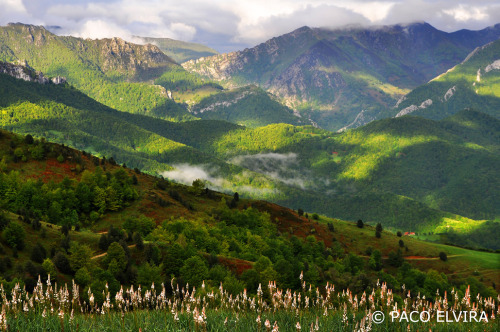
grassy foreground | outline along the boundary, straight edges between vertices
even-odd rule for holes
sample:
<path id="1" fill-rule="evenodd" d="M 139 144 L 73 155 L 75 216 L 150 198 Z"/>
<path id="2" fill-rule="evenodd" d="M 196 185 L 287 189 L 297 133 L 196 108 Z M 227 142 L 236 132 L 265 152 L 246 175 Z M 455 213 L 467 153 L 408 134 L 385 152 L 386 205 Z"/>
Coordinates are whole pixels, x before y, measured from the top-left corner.
<path id="1" fill-rule="evenodd" d="M 430 301 L 409 292 L 402 298 L 394 294 L 384 282 L 370 294 L 354 294 L 348 290 L 336 291 L 334 286 L 329 284 L 323 289 L 308 287 L 304 281 L 302 290 L 295 292 L 278 289 L 275 282 L 269 282 L 267 289 L 259 288 L 256 296 L 249 296 L 246 291 L 233 296 L 221 286 L 217 289 L 206 287 L 204 283 L 199 289 L 179 288 L 174 278 L 168 286 L 157 290 L 153 284 L 150 289 L 123 288 L 113 297 L 108 291 L 102 304 L 96 300 L 91 290 L 81 295 L 78 285 L 58 287 L 48 280 L 45 286 L 40 280 L 31 295 L 16 284 L 9 295 L 1 285 L 0 290 L 2 309 L 0 316 L 0 330 L 5 331 L 198 331 L 399 331 L 498 331 L 500 310 L 499 299 L 471 295 L 468 288 L 465 293 L 453 290 L 450 294 L 436 292 L 435 301 Z M 471 312 L 477 312 L 477 318 L 471 319 Z M 380 319 L 380 312 L 385 313 L 385 319 Z M 410 319 L 411 312 L 417 313 Z M 461 318 L 455 318 L 461 313 Z"/>

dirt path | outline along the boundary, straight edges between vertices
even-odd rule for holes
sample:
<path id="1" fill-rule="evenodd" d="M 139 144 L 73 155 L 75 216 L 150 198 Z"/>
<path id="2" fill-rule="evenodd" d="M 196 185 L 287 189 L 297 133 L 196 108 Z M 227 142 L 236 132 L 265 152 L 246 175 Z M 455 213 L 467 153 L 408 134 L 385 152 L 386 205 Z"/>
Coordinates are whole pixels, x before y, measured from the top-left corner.
<path id="1" fill-rule="evenodd" d="M 108 254 L 106 252 L 92 257 L 91 258 L 92 260 L 95 259 L 102 257 Z M 133 248 L 137 245 L 134 244 L 133 245 L 129 245 L 128 248 Z"/>
<path id="2" fill-rule="evenodd" d="M 415 256 L 405 256 L 404 259 L 409 260 L 438 260 L 441 258 L 437 257 L 433 257 Z M 464 255 L 449 255 L 448 258 L 458 257 Z"/>

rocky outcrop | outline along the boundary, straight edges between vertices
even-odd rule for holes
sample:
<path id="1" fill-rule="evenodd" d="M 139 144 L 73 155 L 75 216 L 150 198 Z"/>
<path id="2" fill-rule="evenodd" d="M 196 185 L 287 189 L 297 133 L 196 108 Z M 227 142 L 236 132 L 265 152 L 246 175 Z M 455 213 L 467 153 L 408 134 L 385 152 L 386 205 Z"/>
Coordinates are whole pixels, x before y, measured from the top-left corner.
<path id="1" fill-rule="evenodd" d="M 101 69 L 106 72 L 115 70 L 135 73 L 139 71 L 147 71 L 151 69 L 168 67 L 176 64 L 173 60 L 166 55 L 156 46 L 151 44 L 141 45 L 133 44 L 116 37 L 115 38 L 90 41 L 92 43 L 96 43 L 99 45 L 100 53 L 100 57 L 102 61 Z"/>
<path id="2" fill-rule="evenodd" d="M 495 60 L 494 62 L 485 67 L 485 72 L 487 73 L 491 71 L 492 70 L 496 70 L 500 69 L 500 60 Z"/>
<path id="3" fill-rule="evenodd" d="M 4 62 L 0 62 L 0 73 L 9 75 L 16 78 L 31 82 L 35 82 L 41 84 L 50 84 L 48 83 L 57 84 L 62 84 L 66 82 L 66 78 L 58 76 L 53 78 L 49 78 L 45 77 L 43 73 L 35 70 L 29 66 L 24 60 L 18 63 L 20 64 L 15 64 Z"/>
<path id="4" fill-rule="evenodd" d="M 400 117 L 411 113 L 415 111 L 420 109 L 424 109 L 432 105 L 433 102 L 432 99 L 428 99 L 423 102 L 422 102 L 420 106 L 412 105 L 409 106 L 400 111 L 395 117 Z"/>

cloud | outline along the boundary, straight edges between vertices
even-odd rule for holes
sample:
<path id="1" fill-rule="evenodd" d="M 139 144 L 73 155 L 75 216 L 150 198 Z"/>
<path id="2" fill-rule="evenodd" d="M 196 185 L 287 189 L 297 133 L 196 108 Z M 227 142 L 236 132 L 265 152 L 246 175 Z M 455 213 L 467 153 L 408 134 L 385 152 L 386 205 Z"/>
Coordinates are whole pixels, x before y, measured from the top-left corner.
<path id="1" fill-rule="evenodd" d="M 279 181 L 285 184 L 305 189 L 310 183 L 309 175 L 300 169 L 299 161 L 296 153 L 289 153 L 285 154 L 275 153 L 261 153 L 259 154 L 238 156 L 230 160 L 231 163 L 241 166 Z"/>
<path id="2" fill-rule="evenodd" d="M 190 185 L 197 179 L 201 179 L 209 182 L 212 186 L 216 186 L 218 188 L 223 188 L 227 181 L 220 177 L 212 176 L 213 170 L 209 169 L 209 166 L 205 165 L 176 164 L 172 165 L 175 169 L 170 171 L 166 171 L 160 174 L 165 178 L 167 178 L 183 184 Z"/>
<path id="3" fill-rule="evenodd" d="M 217 169 L 207 165 L 191 165 L 186 163 L 173 165 L 174 170 L 166 171 L 160 174 L 165 178 L 187 185 L 192 185 L 193 181 L 199 179 L 207 181 L 207 186 L 211 189 L 229 193 L 238 192 L 241 194 L 249 194 L 253 197 L 259 197 L 263 198 L 270 195 L 274 195 L 279 193 L 279 190 L 273 188 L 257 187 L 245 184 L 238 185 L 233 183 L 245 183 L 251 177 L 255 177 L 255 174 L 250 174 L 250 172 L 244 171 L 241 173 L 234 176 L 235 181 L 231 181 L 220 176 L 217 176 Z"/>
<path id="4" fill-rule="evenodd" d="M 63 0 L 0 0 L 0 24 L 19 22 L 49 26 L 61 26 L 57 33 L 94 38 L 119 36 L 125 38 L 135 36 L 165 37 L 203 43 L 222 51 L 230 51 L 257 44 L 271 38 L 291 31 L 305 25 L 313 27 L 339 27 L 352 24 L 371 25 L 406 23 L 417 21 L 427 21 L 439 29 L 452 31 L 464 28 L 479 29 L 500 22 L 500 5 L 497 0 L 275 0 L 255 0 L 251 1 L 235 0 L 214 0 L 209 2 L 200 0 L 167 1 L 147 0 L 74 0 L 70 2 Z"/>

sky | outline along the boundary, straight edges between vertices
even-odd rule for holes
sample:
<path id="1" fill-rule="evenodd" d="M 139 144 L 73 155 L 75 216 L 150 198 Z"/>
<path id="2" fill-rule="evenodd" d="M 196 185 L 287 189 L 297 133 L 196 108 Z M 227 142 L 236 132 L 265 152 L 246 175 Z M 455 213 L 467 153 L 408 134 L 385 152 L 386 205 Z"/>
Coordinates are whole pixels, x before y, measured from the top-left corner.
<path id="1" fill-rule="evenodd" d="M 371 26 L 426 21 L 441 30 L 452 32 L 463 28 L 477 30 L 500 22 L 500 2 L 496 0 L 238 0 L 114 0 L 110 1 L 98 0 L 0 0 L 0 25 L 5 25 L 10 22 L 19 22 L 45 26 L 55 33 L 62 35 L 70 35 L 87 38 L 119 37 L 134 42 L 133 36 L 164 37 L 205 44 L 221 52 L 228 52 L 254 46 L 269 39 L 292 31 L 302 26 L 334 28 L 349 25 Z"/>

